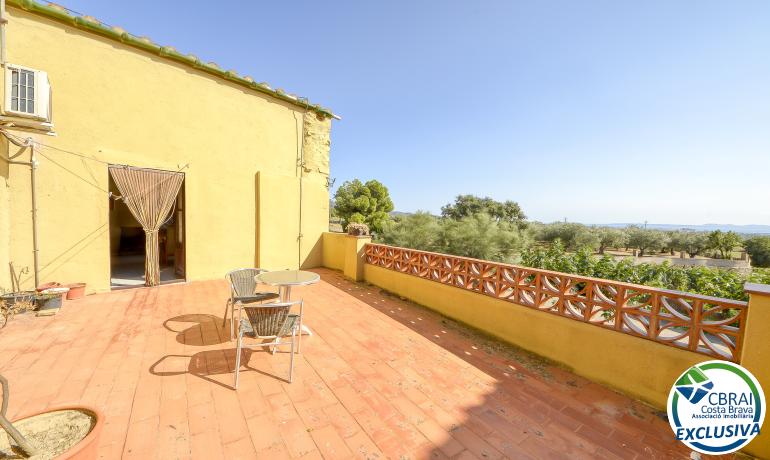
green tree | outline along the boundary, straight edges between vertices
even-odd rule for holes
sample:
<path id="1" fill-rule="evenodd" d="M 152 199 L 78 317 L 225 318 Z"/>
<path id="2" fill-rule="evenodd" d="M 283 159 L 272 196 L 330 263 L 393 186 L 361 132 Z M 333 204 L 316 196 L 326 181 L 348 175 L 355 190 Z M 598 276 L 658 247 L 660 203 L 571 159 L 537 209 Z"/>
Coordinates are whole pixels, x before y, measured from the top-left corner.
<path id="1" fill-rule="evenodd" d="M 583 226 L 575 235 L 571 246 L 576 249 L 586 249 L 592 251 L 600 250 L 601 243 L 600 236 L 590 228 Z"/>
<path id="2" fill-rule="evenodd" d="M 488 197 L 483 198 L 472 195 L 458 195 L 453 203 L 448 204 L 442 207 L 442 216 L 456 220 L 482 213 L 486 214 L 499 222 L 505 222 L 523 224 L 526 217 L 518 203 L 510 200 L 500 202 Z"/>
<path id="3" fill-rule="evenodd" d="M 686 252 L 691 258 L 693 258 L 702 253 L 709 247 L 708 236 L 705 232 L 699 232 L 683 230 L 671 232 L 670 236 L 671 240 L 670 245 L 672 249 Z"/>
<path id="4" fill-rule="evenodd" d="M 721 258 L 726 259 L 730 259 L 733 249 L 743 244 L 743 240 L 740 235 L 739 235 L 733 231 L 722 232 L 721 230 L 717 230 L 708 234 L 708 248 L 717 250 L 720 254 Z"/>
<path id="5" fill-rule="evenodd" d="M 512 262 L 514 258 L 528 243 L 525 233 L 515 224 L 507 222 L 500 222 L 485 213 L 480 213 L 458 219 L 442 219 L 440 237 L 440 251 L 450 254 L 486 260 L 508 262 Z"/>
<path id="6" fill-rule="evenodd" d="M 598 250 L 599 254 L 604 254 L 606 249 L 623 247 L 626 244 L 627 234 L 620 229 L 608 227 L 598 227 L 596 228 L 592 228 L 592 233 L 596 235 L 598 242 Z"/>
<path id="7" fill-rule="evenodd" d="M 762 269 L 754 269 L 750 274 L 744 274 L 738 271 L 700 266 L 689 267 L 673 265 L 667 261 L 660 264 L 651 264 L 647 263 L 635 264 L 631 258 L 617 260 L 608 255 L 597 257 L 593 256 L 585 249 L 572 253 L 567 253 L 561 243 L 557 242 L 547 249 L 537 248 L 524 250 L 521 256 L 521 263 L 525 266 L 568 273 L 688 292 L 710 296 L 740 300 L 748 300 L 743 286 L 746 282 L 763 283 L 770 283 L 770 270 Z M 733 314 L 728 311 L 720 314 Z"/>
<path id="8" fill-rule="evenodd" d="M 592 248 L 597 248 L 599 243 L 586 226 L 578 223 L 572 223 L 554 222 L 556 223 L 547 224 L 536 227 L 536 238 L 540 241 L 549 243 L 553 243 L 558 240 L 567 248 L 571 250 L 587 246 Z"/>
<path id="9" fill-rule="evenodd" d="M 625 229 L 626 232 L 629 246 L 639 250 L 639 257 L 644 256 L 646 251 L 651 250 L 658 250 L 664 247 L 668 244 L 668 239 L 666 234 L 657 230 L 647 229 L 637 226 L 630 226 Z"/>
<path id="10" fill-rule="evenodd" d="M 370 180 L 364 183 L 357 179 L 344 183 L 336 190 L 334 201 L 334 212 L 341 220 L 344 229 L 351 222 L 366 223 L 372 232 L 377 233 L 381 232 L 390 218 L 389 213 L 395 209 L 387 188 L 377 180 Z"/>
<path id="11" fill-rule="evenodd" d="M 386 224 L 378 240 L 385 244 L 402 247 L 430 251 L 438 251 L 442 250 L 440 240 L 441 226 L 438 218 L 426 212 L 419 211 L 413 214 L 398 216 Z"/>
<path id="12" fill-rule="evenodd" d="M 752 267 L 770 267 L 770 236 L 755 236 L 745 240 L 745 248 L 751 258 Z"/>

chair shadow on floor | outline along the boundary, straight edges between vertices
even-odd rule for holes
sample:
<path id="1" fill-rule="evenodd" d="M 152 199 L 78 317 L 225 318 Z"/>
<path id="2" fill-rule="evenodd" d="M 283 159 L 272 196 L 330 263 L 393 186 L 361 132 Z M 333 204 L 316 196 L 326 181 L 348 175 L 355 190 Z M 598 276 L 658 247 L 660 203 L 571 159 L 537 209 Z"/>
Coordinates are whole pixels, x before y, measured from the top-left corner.
<path id="1" fill-rule="evenodd" d="M 149 368 L 150 374 L 162 377 L 189 374 L 225 388 L 234 389 L 234 380 L 236 349 L 202 351 L 192 355 L 172 354 L 162 357 Z M 288 383 L 288 379 L 282 376 L 253 367 L 249 363 L 252 355 L 263 353 L 269 354 L 269 351 L 243 349 L 241 357 L 241 374 L 252 371 L 263 376 L 270 377 Z M 288 351 L 277 351 L 276 354 L 290 353 Z"/>
<path id="2" fill-rule="evenodd" d="M 229 323 L 222 327 L 223 321 L 222 317 L 210 314 L 186 314 L 170 318 L 163 322 L 163 326 L 169 331 L 175 333 L 177 342 L 185 345 L 198 346 L 210 346 L 222 344 L 231 344 L 232 348 L 200 351 L 191 355 L 177 354 L 170 354 L 162 357 L 150 367 L 149 372 L 154 375 L 163 377 L 185 374 L 189 374 L 229 389 L 234 389 L 234 377 L 237 348 L 235 347 L 236 341 L 229 341 Z M 262 349 L 242 349 L 241 360 L 241 373 L 253 371 L 259 374 L 288 382 L 286 378 L 273 373 L 264 371 L 250 365 L 251 358 L 255 355 L 266 356 L 270 354 L 269 347 Z M 275 354 L 282 355 L 290 352 L 279 348 Z"/>
<path id="3" fill-rule="evenodd" d="M 223 318 L 212 314 L 185 314 L 167 319 L 162 325 L 166 329 L 177 334 L 176 339 L 178 343 L 194 346 L 205 346 L 221 344 L 230 342 L 229 337 L 229 322 L 223 327 Z"/>

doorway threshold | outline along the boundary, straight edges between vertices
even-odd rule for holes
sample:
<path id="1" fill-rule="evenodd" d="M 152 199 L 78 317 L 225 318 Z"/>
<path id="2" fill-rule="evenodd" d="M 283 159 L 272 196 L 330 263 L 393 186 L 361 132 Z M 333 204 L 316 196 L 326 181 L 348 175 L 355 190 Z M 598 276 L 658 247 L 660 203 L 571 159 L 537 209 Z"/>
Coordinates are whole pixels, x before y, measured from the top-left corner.
<path id="1" fill-rule="evenodd" d="M 121 290 L 144 288 L 149 287 L 144 284 L 143 280 L 136 284 L 136 280 L 129 280 L 133 283 L 129 284 L 124 284 L 125 280 L 118 280 L 112 279 L 110 288 L 112 291 Z M 174 279 L 164 280 L 160 282 L 159 286 L 174 284 L 180 284 L 187 283 L 187 280 L 179 278 L 181 279 Z M 152 287 L 158 287 L 157 285 Z"/>

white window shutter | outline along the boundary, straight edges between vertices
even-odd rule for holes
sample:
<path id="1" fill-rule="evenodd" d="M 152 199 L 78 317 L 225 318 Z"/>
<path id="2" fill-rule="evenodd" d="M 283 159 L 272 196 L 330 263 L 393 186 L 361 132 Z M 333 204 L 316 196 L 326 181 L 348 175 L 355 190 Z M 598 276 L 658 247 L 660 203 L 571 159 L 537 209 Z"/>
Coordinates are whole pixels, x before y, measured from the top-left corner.
<path id="1" fill-rule="evenodd" d="M 51 88 L 47 72 L 41 71 L 36 71 L 35 74 L 36 85 L 35 102 L 35 116 L 50 122 L 51 118 L 50 107 L 51 109 Z"/>
<path id="2" fill-rule="evenodd" d="M 7 65 L 5 68 L 5 96 L 4 106 L 3 108 L 5 112 L 11 110 L 12 80 L 12 75 L 13 69 Z"/>

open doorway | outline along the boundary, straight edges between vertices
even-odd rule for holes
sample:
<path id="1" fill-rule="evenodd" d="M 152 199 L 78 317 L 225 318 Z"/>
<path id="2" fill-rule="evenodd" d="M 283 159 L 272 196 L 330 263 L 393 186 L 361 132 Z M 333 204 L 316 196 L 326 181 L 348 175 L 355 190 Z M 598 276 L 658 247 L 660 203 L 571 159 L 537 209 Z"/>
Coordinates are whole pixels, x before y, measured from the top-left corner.
<path id="1" fill-rule="evenodd" d="M 146 254 L 144 229 L 123 201 L 109 198 L 110 255 L 111 269 L 111 289 L 119 289 L 145 286 L 145 262 Z M 183 180 L 173 207 L 158 232 L 160 276 L 161 284 L 185 281 L 184 182 Z M 120 193 L 113 178 L 109 176 L 109 191 L 119 197 Z"/>

